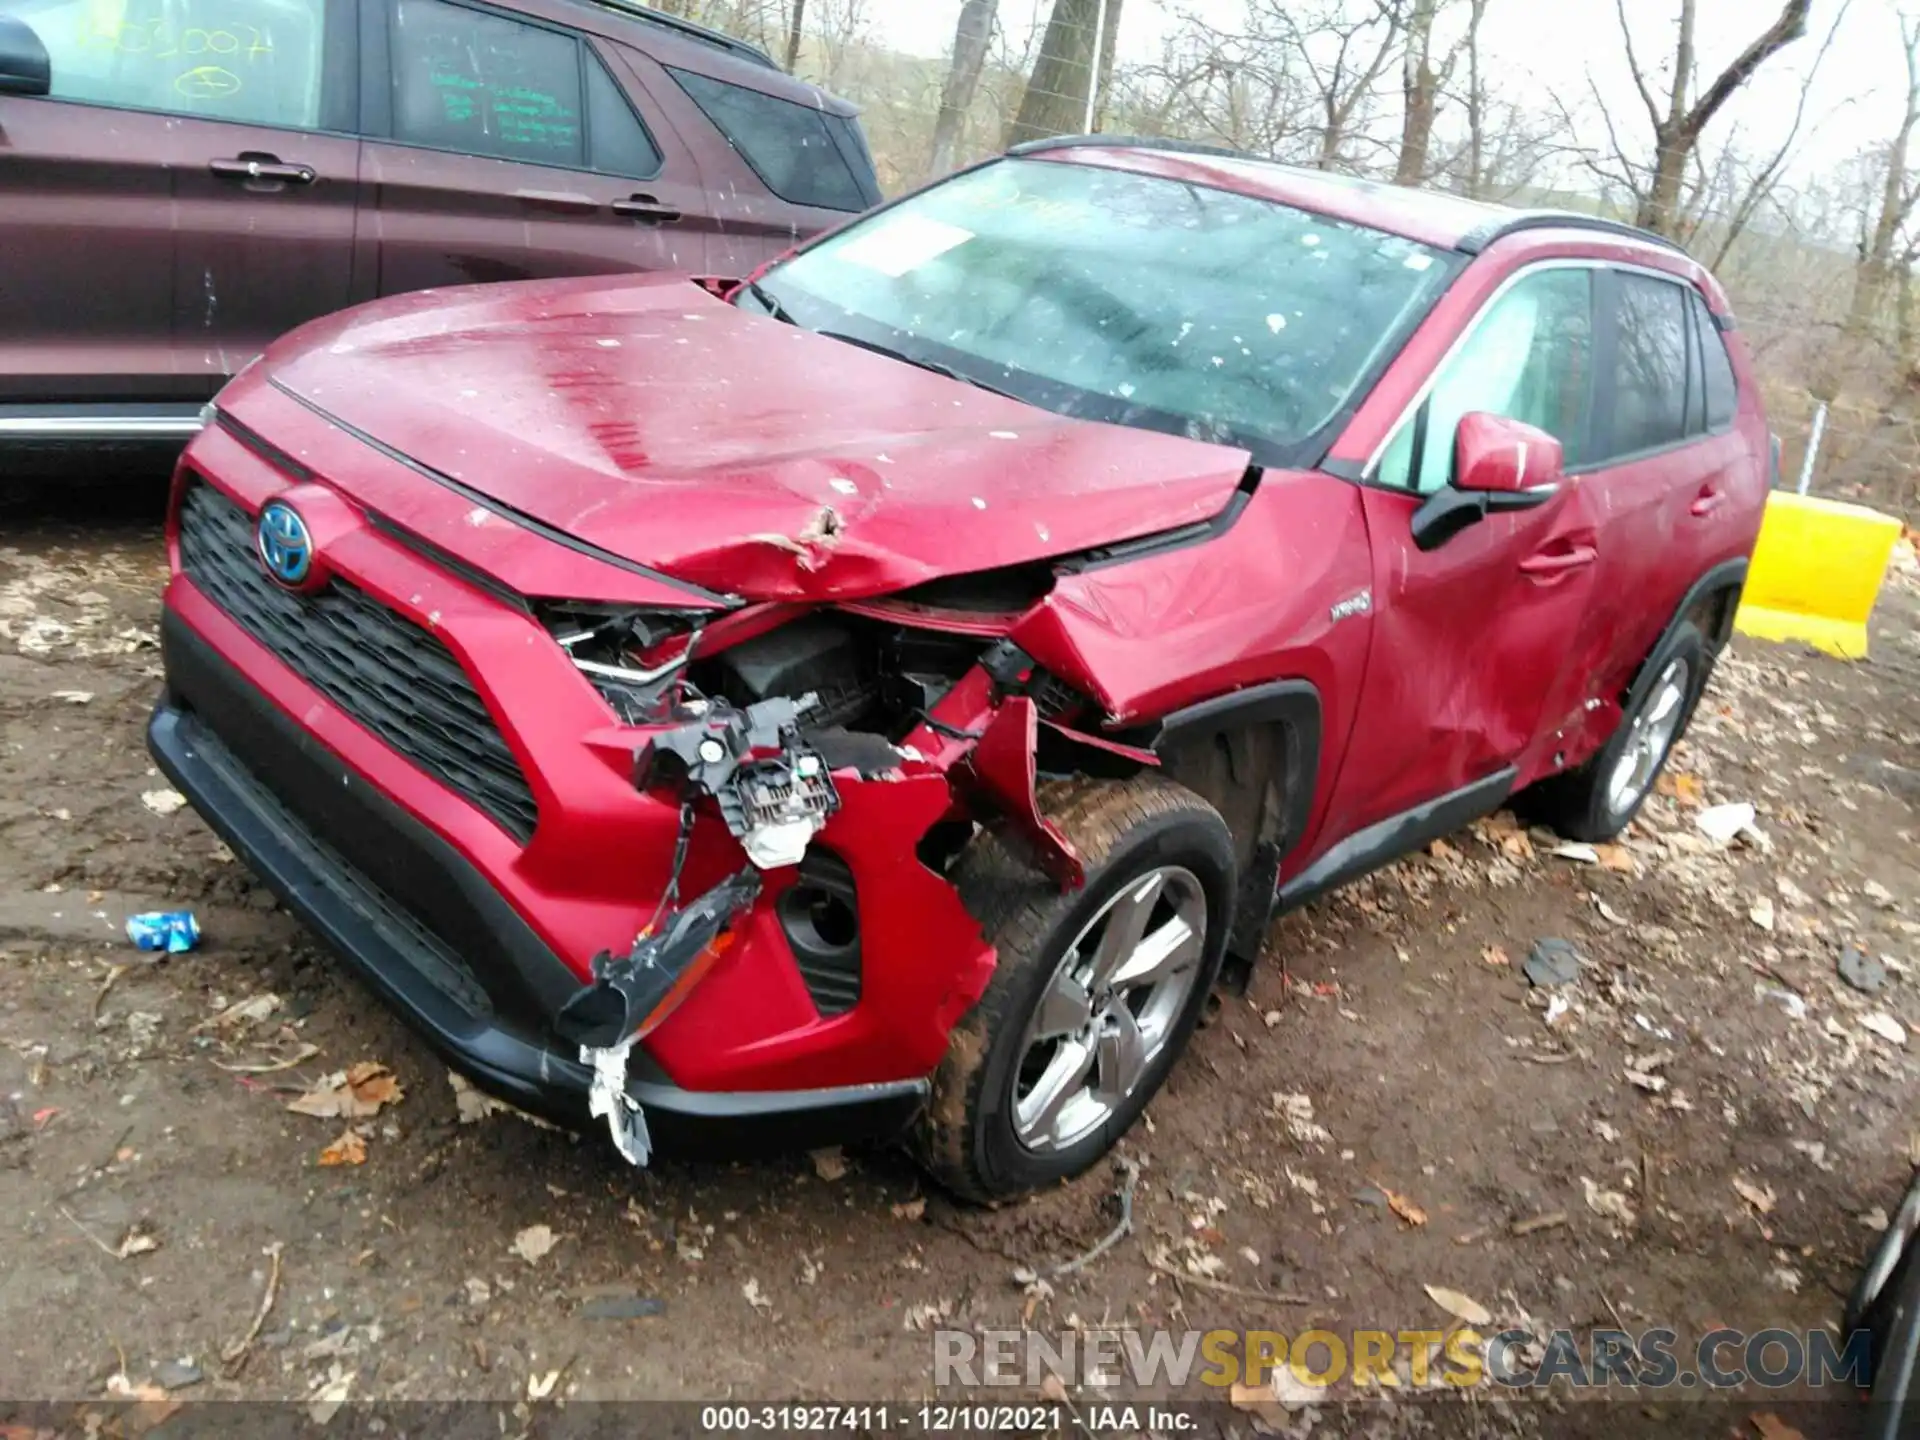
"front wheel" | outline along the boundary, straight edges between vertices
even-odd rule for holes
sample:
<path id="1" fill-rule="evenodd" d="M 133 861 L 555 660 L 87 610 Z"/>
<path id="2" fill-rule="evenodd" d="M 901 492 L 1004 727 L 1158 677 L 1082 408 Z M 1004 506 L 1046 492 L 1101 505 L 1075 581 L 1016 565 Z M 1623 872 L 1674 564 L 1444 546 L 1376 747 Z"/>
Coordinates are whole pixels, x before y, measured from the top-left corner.
<path id="1" fill-rule="evenodd" d="M 954 1031 L 917 1139 L 920 1158 L 937 1179 L 961 1196 L 981 1200 L 1008 1197 L 1081 1172 L 1102 1157 L 1139 1116 L 1188 1042 L 1224 955 L 1234 890 L 1234 853 L 1227 827 L 1210 805 L 1178 784 L 1156 777 L 1123 782 L 1058 781 L 1041 787 L 1040 804 L 1073 841 L 1087 863 L 1086 886 L 1061 895 L 996 835 L 982 833 L 955 870 L 959 891 L 997 951 L 997 969 L 980 1001 Z"/>
<path id="2" fill-rule="evenodd" d="M 1611 740 L 1577 771 L 1541 782 L 1522 797 L 1520 809 L 1572 839 L 1593 842 L 1611 841 L 1627 827 L 1644 803 L 1674 745 L 1682 734 L 1710 673 L 1711 659 L 1703 634 L 1689 622 L 1679 624 L 1650 660 L 1652 679 L 1629 706 Z"/>

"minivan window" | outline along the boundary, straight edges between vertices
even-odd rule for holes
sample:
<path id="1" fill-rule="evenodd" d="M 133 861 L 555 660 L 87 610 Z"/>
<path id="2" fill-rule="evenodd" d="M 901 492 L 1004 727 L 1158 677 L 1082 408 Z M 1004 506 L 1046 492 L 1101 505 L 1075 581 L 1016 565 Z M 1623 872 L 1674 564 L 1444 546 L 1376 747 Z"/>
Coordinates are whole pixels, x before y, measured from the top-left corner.
<path id="1" fill-rule="evenodd" d="M 961 174 L 848 227 L 768 272 L 742 302 L 775 308 L 801 325 L 880 345 L 1054 411 L 1247 447 L 1264 463 L 1295 464 L 1392 354 L 1456 273 L 1457 257 L 1402 237 L 1232 191 L 1083 164 L 1013 158 Z"/>
<path id="2" fill-rule="evenodd" d="M 95 0 L 0 0 L 0 10 L 31 25 L 50 53 L 53 98 L 254 124 L 316 128 L 320 119 L 326 5 L 351 0 L 133 0 L 104 5 Z"/>
<path id="3" fill-rule="evenodd" d="M 775 195 L 791 203 L 845 211 L 860 211 L 870 203 L 827 125 L 828 117 L 818 110 L 754 90 L 668 66 L 670 74 Z"/>
<path id="4" fill-rule="evenodd" d="M 1617 336 L 1609 455 L 1627 455 L 1677 443 L 1686 437 L 1689 371 L 1685 305 L 1688 292 L 1678 283 L 1633 273 L 1617 272 L 1612 276 L 1616 298 Z"/>
<path id="5" fill-rule="evenodd" d="M 1738 408 L 1738 388 L 1722 334 L 1705 302 L 1697 292 L 1689 292 L 1703 361 L 1705 401 L 1705 423 L 1708 430 L 1716 431 L 1732 424 Z"/>
<path id="6" fill-rule="evenodd" d="M 435 0 L 397 0 L 393 33 L 394 135 L 399 141 L 531 163 L 583 167 L 582 86 L 578 41 L 571 36 Z"/>

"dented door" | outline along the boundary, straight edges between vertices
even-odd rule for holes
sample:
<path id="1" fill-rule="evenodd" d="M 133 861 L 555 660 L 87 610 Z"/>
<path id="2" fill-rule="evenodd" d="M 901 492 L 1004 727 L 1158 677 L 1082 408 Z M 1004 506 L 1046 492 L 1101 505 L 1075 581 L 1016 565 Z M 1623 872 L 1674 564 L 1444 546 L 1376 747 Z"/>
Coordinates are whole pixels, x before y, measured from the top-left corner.
<path id="1" fill-rule="evenodd" d="M 1571 655 L 1593 592 L 1599 538 L 1584 486 L 1569 477 L 1551 500 L 1533 510 L 1493 516 L 1468 528 L 1429 553 L 1417 549 L 1409 525 L 1422 497 L 1375 488 L 1363 492 L 1373 559 L 1373 636 L 1356 722 L 1327 834 L 1345 834 L 1437 799 L 1518 762 L 1573 682 Z"/>

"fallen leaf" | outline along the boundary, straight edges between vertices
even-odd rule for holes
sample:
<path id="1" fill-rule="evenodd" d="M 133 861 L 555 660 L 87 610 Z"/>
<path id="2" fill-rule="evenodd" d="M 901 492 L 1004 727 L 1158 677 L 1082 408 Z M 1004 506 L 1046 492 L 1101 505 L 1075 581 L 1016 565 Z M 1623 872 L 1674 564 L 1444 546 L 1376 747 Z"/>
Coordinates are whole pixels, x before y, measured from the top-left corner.
<path id="1" fill-rule="evenodd" d="M 288 1104 L 287 1110 L 319 1118 L 359 1119 L 374 1116 L 385 1105 L 398 1102 L 404 1095 L 403 1089 L 386 1065 L 370 1061 L 325 1076 L 309 1091 Z"/>
<path id="2" fill-rule="evenodd" d="M 849 1166 L 840 1148 L 836 1146 L 813 1150 L 810 1154 L 816 1173 L 824 1181 L 836 1181 L 844 1177 L 848 1171 Z"/>
<path id="3" fill-rule="evenodd" d="M 1629 875 L 1637 874 L 1637 864 L 1632 855 L 1625 846 L 1617 844 L 1603 844 L 1595 847 L 1596 854 L 1601 867 L 1608 870 Z"/>
<path id="4" fill-rule="evenodd" d="M 770 1313 L 774 1304 L 761 1290 L 757 1278 L 750 1278 L 742 1285 L 742 1294 L 751 1307 L 762 1313 Z"/>
<path id="5" fill-rule="evenodd" d="M 1483 962 L 1491 966 L 1511 966 L 1511 957 L 1505 949 L 1496 945 L 1491 945 L 1483 948 L 1481 955 Z"/>
<path id="6" fill-rule="evenodd" d="M 66 689 L 52 692 L 53 698 L 72 704 L 87 704 L 93 700 L 94 694 L 90 691 Z"/>
<path id="7" fill-rule="evenodd" d="M 1468 1324 L 1477 1326 L 1490 1324 L 1493 1316 L 1483 1305 L 1459 1291 L 1432 1285 L 1423 1285 L 1425 1292 L 1443 1310 Z"/>
<path id="8" fill-rule="evenodd" d="M 1627 1198 L 1622 1192 L 1605 1189 L 1583 1175 L 1580 1179 L 1584 1193 L 1585 1203 L 1592 1212 L 1603 1217 L 1617 1220 L 1629 1226 L 1635 1223 L 1635 1214 Z"/>
<path id="9" fill-rule="evenodd" d="M 1676 799 L 1683 804 L 1691 806 L 1699 804 L 1704 795 L 1704 784 L 1697 776 L 1687 773 L 1670 771 L 1662 774 L 1656 784 L 1656 792 Z"/>
<path id="10" fill-rule="evenodd" d="M 1765 931 L 1772 932 L 1775 926 L 1775 909 L 1772 899 L 1766 896 L 1761 896 L 1754 901 L 1749 911 L 1749 918 L 1755 925 Z"/>
<path id="11" fill-rule="evenodd" d="M 1442 860 L 1455 858 L 1458 852 L 1443 839 L 1435 839 L 1428 847 L 1428 852 L 1431 857 Z"/>
<path id="12" fill-rule="evenodd" d="M 926 1209 L 926 1198 L 917 1197 L 911 1200 L 893 1205 L 891 1211 L 895 1218 L 912 1221 L 921 1219 Z"/>
<path id="13" fill-rule="evenodd" d="M 1428 1218 L 1426 1212 L 1407 1196 L 1396 1192 L 1375 1181 L 1375 1186 L 1386 1199 L 1391 1211 L 1408 1224 L 1415 1227 L 1424 1226 Z"/>
<path id="14" fill-rule="evenodd" d="M 513 1107 L 478 1089 L 463 1075 L 449 1069 L 447 1077 L 456 1099 L 457 1124 L 475 1124 L 495 1113 L 510 1112 Z"/>
<path id="15" fill-rule="evenodd" d="M 558 1238 L 548 1225 L 538 1224 L 519 1230 L 509 1250 L 530 1264 L 536 1263 L 550 1252 L 558 1242 Z"/>
<path id="16" fill-rule="evenodd" d="M 560 1378 L 561 1372 L 558 1368 L 542 1374 L 530 1375 L 527 1382 L 527 1399 L 532 1400 L 545 1400 L 552 1394 Z"/>
<path id="17" fill-rule="evenodd" d="M 347 1128 L 339 1137 L 320 1152 L 318 1159 L 319 1165 L 327 1167 L 349 1165 L 357 1166 L 365 1163 L 367 1159 L 367 1149 L 364 1139 L 351 1128 Z"/>
<path id="18" fill-rule="evenodd" d="M 1624 1077 L 1630 1084 L 1654 1094 L 1659 1094 L 1665 1091 L 1669 1082 L 1663 1077 L 1650 1071 L 1630 1068 L 1624 1071 Z"/>
<path id="19" fill-rule="evenodd" d="M 1770 1214 L 1776 1206 L 1776 1198 L 1772 1189 L 1759 1186 L 1741 1176 L 1736 1176 L 1731 1180 L 1732 1188 L 1758 1213 L 1762 1215 Z"/>
<path id="20" fill-rule="evenodd" d="M 176 790 L 169 788 L 162 788 L 144 792 L 141 797 L 143 805 L 155 814 L 163 817 L 170 816 L 186 805 L 186 797 Z"/>
<path id="21" fill-rule="evenodd" d="M 1760 1412 L 1751 1416 L 1750 1421 L 1759 1440 L 1806 1440 L 1802 1432 L 1770 1412 Z"/>
<path id="22" fill-rule="evenodd" d="M 1727 845 L 1743 830 L 1753 825 L 1757 817 L 1756 809 L 1751 803 L 1741 802 L 1714 806 L 1699 811 L 1694 817 L 1695 825 L 1712 840 L 1721 845 Z"/>
<path id="23" fill-rule="evenodd" d="M 1587 864 L 1598 864 L 1600 860 L 1599 852 L 1594 846 L 1583 842 L 1564 842 L 1554 847 L 1550 854 L 1554 857 Z"/>

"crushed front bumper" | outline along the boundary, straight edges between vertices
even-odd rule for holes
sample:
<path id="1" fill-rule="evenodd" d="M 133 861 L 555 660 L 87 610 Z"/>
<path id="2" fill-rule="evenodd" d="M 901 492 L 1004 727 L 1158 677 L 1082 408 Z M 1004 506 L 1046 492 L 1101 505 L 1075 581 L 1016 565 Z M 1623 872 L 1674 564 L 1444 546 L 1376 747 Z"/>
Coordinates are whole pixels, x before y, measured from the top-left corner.
<path id="1" fill-rule="evenodd" d="M 581 987 L 581 977 L 548 947 L 480 871 L 449 843 L 358 774 L 278 706 L 170 609 L 161 626 L 168 687 L 150 721 L 147 743 L 158 764 L 241 859 L 397 1013 L 451 1063 L 494 1094 L 532 1113 L 571 1126 L 586 1126 L 590 1071 L 569 1047 L 517 1017 L 553 1013 Z M 795 1090 L 693 1091 L 676 1086 L 658 1065 L 636 1049 L 629 1073 L 628 1093 L 643 1107 L 655 1143 L 668 1153 L 721 1156 L 891 1137 L 910 1126 L 927 1096 L 925 1079 Z M 499 1003 L 502 990 L 525 1003 Z"/>

